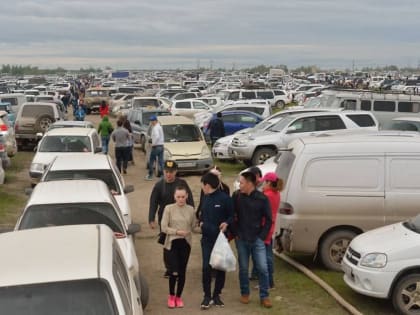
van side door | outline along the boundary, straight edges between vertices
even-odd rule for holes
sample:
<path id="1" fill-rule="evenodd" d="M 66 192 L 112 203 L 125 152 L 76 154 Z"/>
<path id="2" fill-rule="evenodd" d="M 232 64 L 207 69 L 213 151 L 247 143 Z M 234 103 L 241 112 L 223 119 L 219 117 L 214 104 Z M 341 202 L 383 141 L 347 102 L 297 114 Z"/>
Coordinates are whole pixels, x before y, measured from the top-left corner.
<path id="1" fill-rule="evenodd" d="M 395 155 L 387 154 L 386 159 L 386 171 L 385 200 L 385 219 L 387 225 L 405 220 L 418 214 L 420 210 L 420 159 L 419 155 Z"/>

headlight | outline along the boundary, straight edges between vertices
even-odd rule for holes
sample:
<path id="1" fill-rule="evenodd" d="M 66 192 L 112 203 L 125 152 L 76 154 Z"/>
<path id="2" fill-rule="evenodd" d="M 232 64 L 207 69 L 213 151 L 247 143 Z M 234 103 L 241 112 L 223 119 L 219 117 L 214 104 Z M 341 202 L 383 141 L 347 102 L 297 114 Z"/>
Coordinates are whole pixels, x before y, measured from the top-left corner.
<path id="1" fill-rule="evenodd" d="M 248 143 L 250 139 L 246 138 L 241 138 L 237 140 L 236 145 L 239 146 L 246 146 Z"/>
<path id="2" fill-rule="evenodd" d="M 209 158 L 211 155 L 211 153 L 208 147 L 207 146 L 203 146 L 200 157 L 203 158 Z"/>
<path id="3" fill-rule="evenodd" d="M 30 171 L 33 172 L 38 172 L 43 173 L 44 171 L 44 164 L 40 163 L 32 163 L 30 167 Z"/>
<path id="4" fill-rule="evenodd" d="M 360 265 L 367 267 L 374 268 L 382 268 L 386 266 L 387 262 L 387 258 L 386 254 L 382 253 L 371 253 L 364 256 L 360 263 Z"/>

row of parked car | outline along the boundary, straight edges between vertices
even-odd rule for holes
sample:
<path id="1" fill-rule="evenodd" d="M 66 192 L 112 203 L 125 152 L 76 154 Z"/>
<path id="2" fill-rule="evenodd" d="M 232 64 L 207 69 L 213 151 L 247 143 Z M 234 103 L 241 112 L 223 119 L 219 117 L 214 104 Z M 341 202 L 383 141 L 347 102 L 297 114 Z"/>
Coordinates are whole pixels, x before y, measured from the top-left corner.
<path id="1" fill-rule="evenodd" d="M 100 138 L 90 122 L 59 122 L 51 125 L 49 130 L 40 139 L 29 171 L 34 188 L 26 190 L 30 196 L 15 226 L 15 232 L 0 234 L 0 248 L 8 248 L 24 243 L 30 248 L 24 258 L 15 250 L 10 250 L 10 255 L 0 263 L 1 267 L 14 277 L 2 277 L 0 284 L 0 292 L 4 292 L 1 298 L 3 310 L 10 314 L 24 313 L 47 314 L 67 312 L 72 313 L 82 312 L 100 314 L 142 314 L 148 302 L 148 288 L 147 281 L 141 273 L 134 246 L 135 236 L 140 230 L 140 226 L 132 221 L 131 210 L 126 194 L 134 190 L 133 186 L 127 185 L 109 155 L 98 154 L 101 150 Z M 31 260 L 30 268 L 24 268 L 21 262 Z"/>

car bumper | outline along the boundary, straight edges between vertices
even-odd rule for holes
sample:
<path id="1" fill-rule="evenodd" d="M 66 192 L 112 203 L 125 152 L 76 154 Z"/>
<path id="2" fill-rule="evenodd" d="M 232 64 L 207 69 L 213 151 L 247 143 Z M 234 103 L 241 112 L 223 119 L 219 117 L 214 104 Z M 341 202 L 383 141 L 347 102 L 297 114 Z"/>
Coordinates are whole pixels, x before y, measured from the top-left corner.
<path id="1" fill-rule="evenodd" d="M 391 287 L 392 283 L 396 276 L 398 272 L 389 272 L 383 270 L 383 268 L 379 269 L 369 268 L 363 268 L 350 262 L 345 256 L 342 261 L 342 269 L 344 272 L 344 281 L 350 288 L 359 293 L 365 295 L 377 298 L 388 298 L 388 294 Z"/>
<path id="2" fill-rule="evenodd" d="M 245 147 L 229 146 L 228 153 L 231 157 L 239 160 L 248 160 L 252 158 L 253 153 L 254 149 L 248 146 Z"/>
<path id="3" fill-rule="evenodd" d="M 213 157 L 219 159 L 219 160 L 228 159 L 232 159 L 228 152 L 228 146 L 226 145 L 222 145 L 218 146 L 214 146 L 212 149 L 212 153 Z"/>
<path id="4" fill-rule="evenodd" d="M 201 172 L 206 171 L 212 168 L 213 166 L 213 162 L 212 158 L 208 158 L 206 159 L 193 159 L 189 160 L 181 159 L 174 159 L 176 162 L 178 166 L 178 171 L 181 172 Z"/>

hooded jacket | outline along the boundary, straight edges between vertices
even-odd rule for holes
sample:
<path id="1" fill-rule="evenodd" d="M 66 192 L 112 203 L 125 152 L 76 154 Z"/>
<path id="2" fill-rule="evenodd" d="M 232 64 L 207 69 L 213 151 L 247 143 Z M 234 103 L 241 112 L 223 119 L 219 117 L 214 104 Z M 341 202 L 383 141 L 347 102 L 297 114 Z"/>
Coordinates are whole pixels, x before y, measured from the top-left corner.
<path id="1" fill-rule="evenodd" d="M 113 126 L 112 125 L 109 121 L 108 116 L 104 116 L 98 127 L 98 132 L 100 135 L 105 137 L 110 135 L 111 134 L 113 130 Z"/>

